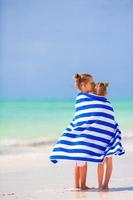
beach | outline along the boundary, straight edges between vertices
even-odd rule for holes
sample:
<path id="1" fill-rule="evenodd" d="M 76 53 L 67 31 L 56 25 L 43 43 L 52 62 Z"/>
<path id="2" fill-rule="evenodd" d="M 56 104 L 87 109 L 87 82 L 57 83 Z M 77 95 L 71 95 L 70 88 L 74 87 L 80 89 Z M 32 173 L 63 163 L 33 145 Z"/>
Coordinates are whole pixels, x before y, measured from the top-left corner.
<path id="1" fill-rule="evenodd" d="M 1 29 L 0 68 L 0 200 L 129 200 L 133 199 L 133 92 L 132 88 L 133 60 L 133 41 L 132 37 L 133 29 L 133 1 L 120 1 L 91 0 L 87 1 L 77 0 L 58 1 L 28 0 L 0 0 Z M 109 157 L 113 154 L 120 154 L 124 153 L 123 146 L 125 150 L 125 154 L 118 156 L 113 156 L 113 171 L 109 185 L 109 190 L 98 190 L 97 171 L 97 161 L 102 162 L 105 156 Z M 82 179 L 87 178 L 87 186 L 91 188 L 87 190 L 76 190 L 74 187 L 74 173 L 75 165 L 78 160 L 81 161 L 88 161 L 86 178 L 86 164 L 80 171 L 80 187 L 85 189 Z M 112 167 L 111 159 L 107 159 L 108 164 L 109 168 Z M 61 160 L 55 165 L 56 159 L 71 159 L 69 160 Z M 99 169 L 99 174 L 103 172 Z M 108 174 L 112 169 L 108 169 Z"/>
<path id="2" fill-rule="evenodd" d="M 92 163 L 88 163 L 88 171 L 87 182 L 89 186 L 95 187 L 95 189 L 88 190 L 84 191 L 75 191 L 73 188 L 73 178 L 74 162 L 67 161 L 63 161 L 56 164 L 52 164 L 49 160 L 49 155 L 51 151 L 53 144 L 36 146 L 14 146 L 10 147 L 6 153 L 1 152 L 0 157 L 0 200 L 41 200 L 46 199 L 51 200 L 55 199 L 70 200 L 68 199 L 76 200 L 80 199 L 81 200 L 93 199 L 98 200 L 113 200 L 118 199 L 123 200 L 127 199 L 128 200 L 132 199 L 133 193 L 133 139 L 124 139 L 124 146 L 126 151 L 125 155 L 118 157 L 114 157 L 114 166 L 113 173 L 111 178 L 110 187 L 109 191 L 105 191 L 99 192 L 97 188 L 96 169 L 97 165 Z"/>
<path id="3" fill-rule="evenodd" d="M 107 192 L 99 192 L 97 188 L 97 165 L 92 163 L 88 163 L 88 170 L 87 181 L 88 185 L 96 188 L 85 191 L 74 191 L 73 188 L 74 161 L 62 161 L 56 164 L 51 163 L 49 159 L 50 152 L 52 151 L 53 146 L 57 139 L 70 122 L 72 120 L 74 100 L 65 100 L 57 101 L 53 100 L 45 101 L 24 101 L 13 101 L 0 101 L 0 106 L 1 110 L 0 117 L 0 182 L 0 200 L 56 200 L 60 199 L 65 200 L 75 200 L 79 199 L 84 200 L 90 199 L 101 200 L 114 200 L 119 198 L 121 200 L 131 200 L 133 193 L 133 136 L 132 138 L 133 126 L 132 122 L 133 118 L 132 111 L 133 101 L 114 101 L 113 103 L 118 120 L 122 129 L 122 133 L 124 145 L 126 151 L 125 155 L 118 157 L 114 157 L 114 168 L 110 184 L 110 190 Z M 55 123 L 51 126 L 51 121 Z"/>

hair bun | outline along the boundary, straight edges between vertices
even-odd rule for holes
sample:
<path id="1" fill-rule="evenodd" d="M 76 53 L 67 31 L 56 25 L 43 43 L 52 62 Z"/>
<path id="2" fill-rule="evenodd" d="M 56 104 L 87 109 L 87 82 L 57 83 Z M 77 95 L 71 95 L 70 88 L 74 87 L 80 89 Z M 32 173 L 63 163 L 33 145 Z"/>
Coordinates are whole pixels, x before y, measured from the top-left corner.
<path id="1" fill-rule="evenodd" d="M 108 84 L 110 83 L 106 82 L 104 83 L 105 87 L 108 87 L 110 85 Z"/>
<path id="2" fill-rule="evenodd" d="M 77 73 L 77 74 L 74 75 L 74 78 L 77 80 L 81 79 L 81 75 Z"/>
<path id="3" fill-rule="evenodd" d="M 100 82 L 99 85 L 100 87 L 104 87 L 106 85 L 102 82 Z"/>

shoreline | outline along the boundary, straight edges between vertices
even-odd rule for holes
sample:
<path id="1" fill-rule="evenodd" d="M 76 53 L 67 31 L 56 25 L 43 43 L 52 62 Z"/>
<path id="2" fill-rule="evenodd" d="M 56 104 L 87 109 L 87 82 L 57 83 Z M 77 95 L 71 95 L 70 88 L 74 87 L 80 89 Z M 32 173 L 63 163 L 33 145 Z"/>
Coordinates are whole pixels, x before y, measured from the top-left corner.
<path id="1" fill-rule="evenodd" d="M 14 141 L 14 139 L 9 142 L 9 140 L 8 139 L 4 139 L 2 143 L 2 139 L 0 142 L 0 157 L 1 155 L 12 154 L 17 154 L 26 152 L 26 153 L 30 152 L 31 154 L 32 150 L 34 153 L 36 150 L 43 149 L 52 148 L 57 141 L 58 139 L 58 137 L 54 137 L 50 138 L 42 137 L 43 138 L 38 137 L 40 138 L 35 138 L 21 139 L 23 140 L 19 139 L 17 140 L 16 138 Z M 129 151 L 133 151 L 133 137 L 128 137 L 130 138 L 123 138 L 122 141 L 124 147 Z"/>

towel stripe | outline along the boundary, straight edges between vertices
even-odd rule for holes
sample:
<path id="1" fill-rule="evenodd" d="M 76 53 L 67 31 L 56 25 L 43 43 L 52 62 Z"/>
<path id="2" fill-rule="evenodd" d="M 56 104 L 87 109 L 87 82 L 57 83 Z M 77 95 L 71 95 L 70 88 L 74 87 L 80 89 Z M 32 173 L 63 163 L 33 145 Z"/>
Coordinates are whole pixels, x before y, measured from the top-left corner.
<path id="1" fill-rule="evenodd" d="M 79 146 L 80 145 L 81 146 L 82 145 L 86 147 L 91 147 L 102 150 L 104 151 L 105 149 L 105 147 L 98 145 L 97 145 L 93 143 L 81 141 L 76 142 L 72 142 L 63 140 L 61 140 L 56 143 L 58 144 L 65 144 L 71 147 L 76 146 L 76 145 Z"/>
<path id="2" fill-rule="evenodd" d="M 109 101 L 104 97 L 99 96 L 91 94 L 83 93 L 82 92 L 77 95 L 75 108 L 75 112 L 74 117 L 70 124 L 65 130 L 63 134 L 61 135 L 56 143 L 50 156 L 50 160 L 55 163 L 59 160 L 75 160 L 100 163 L 103 162 L 104 158 L 110 156 L 116 155 L 120 155 L 124 154 L 124 150 L 121 141 L 121 132 L 119 129 L 118 125 L 115 120 L 114 116 L 114 112 L 112 107 Z"/>

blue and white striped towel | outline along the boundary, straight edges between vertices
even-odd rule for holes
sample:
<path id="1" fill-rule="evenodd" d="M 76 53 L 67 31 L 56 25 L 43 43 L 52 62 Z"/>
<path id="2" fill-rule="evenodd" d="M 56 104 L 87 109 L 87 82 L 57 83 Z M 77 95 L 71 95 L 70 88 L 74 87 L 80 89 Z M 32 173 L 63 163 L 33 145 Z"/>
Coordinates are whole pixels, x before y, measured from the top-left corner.
<path id="1" fill-rule="evenodd" d="M 124 150 L 121 143 L 121 133 L 117 124 L 114 117 L 114 112 L 112 107 L 109 101 L 105 97 L 96 95 L 89 93 L 85 93 L 81 92 L 77 95 L 75 109 L 75 114 L 73 119 L 69 126 L 59 138 L 50 156 L 50 160 L 55 163 L 59 160 L 64 160 L 62 159 L 70 160 L 94 162 L 99 163 L 103 162 L 104 158 L 109 156 L 116 155 L 120 155 L 124 154 Z"/>

